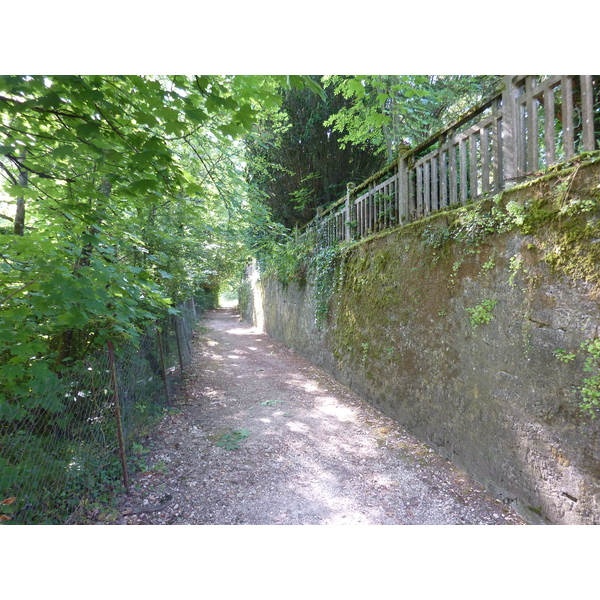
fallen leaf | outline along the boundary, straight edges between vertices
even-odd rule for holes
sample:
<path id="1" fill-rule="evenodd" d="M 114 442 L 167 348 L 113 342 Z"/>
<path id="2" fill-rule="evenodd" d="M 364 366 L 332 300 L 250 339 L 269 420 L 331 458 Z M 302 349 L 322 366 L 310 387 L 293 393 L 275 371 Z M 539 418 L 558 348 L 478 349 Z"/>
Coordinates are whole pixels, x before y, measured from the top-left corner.
<path id="1" fill-rule="evenodd" d="M 2 501 L 1 504 L 5 505 L 9 505 L 14 503 L 16 501 L 16 497 L 10 497 L 12 498 L 8 498 Z"/>
<path id="2" fill-rule="evenodd" d="M 10 517 L 6 515 L 0 515 L 0 522 L 3 522 L 11 520 L 11 517 Z"/>

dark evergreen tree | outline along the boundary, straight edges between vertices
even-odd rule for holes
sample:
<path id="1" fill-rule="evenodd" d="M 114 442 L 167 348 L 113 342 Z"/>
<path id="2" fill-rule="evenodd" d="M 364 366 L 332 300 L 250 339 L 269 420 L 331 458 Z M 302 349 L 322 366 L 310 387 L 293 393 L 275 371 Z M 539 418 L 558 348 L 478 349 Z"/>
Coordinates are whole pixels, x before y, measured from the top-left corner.
<path id="1" fill-rule="evenodd" d="M 341 134 L 324 125 L 328 118 L 350 104 L 350 100 L 334 93 L 333 88 L 327 89 L 325 100 L 308 89 L 291 89 L 286 91 L 280 113 L 262 121 L 247 141 L 248 161 L 248 178 L 263 193 L 265 203 L 271 208 L 274 219 L 288 227 L 301 226 L 313 218 L 318 207 L 324 207 L 342 197 L 349 182 L 359 183 L 374 173 L 384 165 L 385 158 L 375 152 L 376 148 L 365 145 L 360 147 L 349 144 L 342 148 L 339 142 Z"/>

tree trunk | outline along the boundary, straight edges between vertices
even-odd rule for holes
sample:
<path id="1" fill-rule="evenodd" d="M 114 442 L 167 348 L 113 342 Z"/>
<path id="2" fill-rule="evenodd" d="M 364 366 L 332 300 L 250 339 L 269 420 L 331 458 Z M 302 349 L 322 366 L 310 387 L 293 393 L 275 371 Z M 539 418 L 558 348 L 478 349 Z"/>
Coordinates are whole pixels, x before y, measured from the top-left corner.
<path id="1" fill-rule="evenodd" d="M 25 228 L 25 198 L 21 196 L 16 199 L 16 212 L 14 222 L 14 235 L 18 235 L 23 236 Z M 27 187 L 28 183 L 28 175 L 27 170 L 23 169 L 19 171 L 18 182 L 19 186 L 23 187 Z M 26 157 L 26 149 L 22 149 L 20 159 L 23 161 Z"/>

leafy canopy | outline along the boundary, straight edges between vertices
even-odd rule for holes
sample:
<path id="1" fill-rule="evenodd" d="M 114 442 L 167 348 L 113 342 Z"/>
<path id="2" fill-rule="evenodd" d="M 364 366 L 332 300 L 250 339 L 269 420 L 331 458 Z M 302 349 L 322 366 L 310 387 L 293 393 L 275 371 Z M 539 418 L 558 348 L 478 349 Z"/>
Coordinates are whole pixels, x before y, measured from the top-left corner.
<path id="1" fill-rule="evenodd" d="M 22 419 L 28 397 L 34 407 L 46 402 L 46 410 L 58 409 L 61 399 L 42 400 L 44 385 L 70 365 L 109 340 L 136 340 L 144 326 L 174 309 L 174 305 L 230 275 L 245 256 L 244 235 L 249 222 L 268 228 L 269 214 L 249 203 L 236 140 L 252 128 L 259 112 L 280 106 L 282 87 L 308 85 L 318 91 L 317 86 L 304 76 L 276 77 L 240 76 L 146 77 L 136 76 L 0 76 L 0 177 L 4 203 L 0 219 L 0 418 Z"/>
<path id="2" fill-rule="evenodd" d="M 416 145 L 447 124 L 473 104 L 492 92 L 498 84 L 499 78 L 495 76 L 444 76 L 422 75 L 356 75 L 352 76 L 329 76 L 322 79 L 326 89 L 333 88 L 335 92 L 350 101 L 349 106 L 343 108 L 327 120 L 326 124 L 342 135 L 340 144 L 375 145 L 380 153 L 385 153 L 387 162 L 391 162 L 396 158 L 399 147 L 403 145 Z"/>

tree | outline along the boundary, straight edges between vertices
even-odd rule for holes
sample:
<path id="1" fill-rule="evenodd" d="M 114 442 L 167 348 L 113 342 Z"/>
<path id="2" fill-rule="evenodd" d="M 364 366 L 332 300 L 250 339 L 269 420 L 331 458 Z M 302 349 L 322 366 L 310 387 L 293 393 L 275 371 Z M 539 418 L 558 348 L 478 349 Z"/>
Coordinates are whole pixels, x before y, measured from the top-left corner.
<path id="1" fill-rule="evenodd" d="M 362 147 L 375 146 L 377 152 L 383 154 L 388 163 L 395 159 L 399 147 L 403 145 L 416 145 L 447 124 L 472 105 L 491 93 L 499 83 L 499 77 L 493 76 L 370 75 L 366 76 L 356 75 L 352 76 L 332 76 L 325 78 L 324 85 L 348 101 L 348 105 L 329 117 L 325 124 L 340 134 L 340 143 L 344 146 L 352 144 Z"/>
<path id="2" fill-rule="evenodd" d="M 255 192 L 271 208 L 274 219 L 289 228 L 306 223 L 314 217 L 317 207 L 327 205 L 344 195 L 347 182 L 359 183 L 383 165 L 382 157 L 376 156 L 376 148 L 367 141 L 361 146 L 349 144 L 340 144 L 341 133 L 324 124 L 332 115 L 350 107 L 350 100 L 335 94 L 333 88 L 327 89 L 325 98 L 320 97 L 306 89 L 291 89 L 285 92 L 281 108 L 264 113 L 252 133 L 246 136 L 248 180 L 255 186 Z"/>
<path id="3" fill-rule="evenodd" d="M 47 398 L 42 390 L 78 359 L 104 345 L 107 339 L 136 341 L 143 328 L 204 285 L 214 285 L 220 275 L 232 269 L 234 250 L 240 251 L 243 229 L 240 216 L 246 209 L 239 175 L 233 180 L 234 163 L 227 160 L 239 136 L 251 129 L 259 110 L 280 104 L 279 86 L 314 84 L 305 78 L 232 76 L 158 77 L 98 76 L 0 76 L 0 173 L 4 179 L 3 190 L 17 204 L 15 214 L 1 217 L 13 225 L 0 233 L 0 419 L 23 419 L 41 409 L 52 412 L 63 404 L 60 398 Z"/>

